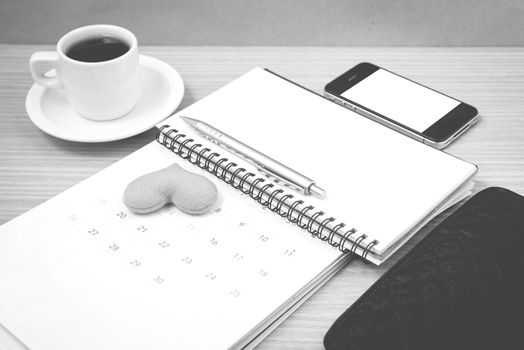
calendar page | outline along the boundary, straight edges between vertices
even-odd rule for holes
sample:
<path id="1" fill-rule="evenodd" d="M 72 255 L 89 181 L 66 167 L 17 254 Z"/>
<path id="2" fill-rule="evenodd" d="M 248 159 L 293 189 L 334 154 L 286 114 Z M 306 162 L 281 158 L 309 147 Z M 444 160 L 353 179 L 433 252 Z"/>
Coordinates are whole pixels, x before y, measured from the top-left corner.
<path id="1" fill-rule="evenodd" d="M 241 348 L 265 330 L 347 261 L 337 250 L 262 207 L 250 198 L 202 170 L 182 160 L 160 145 L 154 142 L 34 209 L 0 227 L 0 323 L 30 349 L 216 349 Z M 172 205 L 151 214 L 143 215 L 132 214 L 122 203 L 122 195 L 126 185 L 139 176 L 170 165 L 176 162 L 185 169 L 206 176 L 218 186 L 219 199 L 209 213 L 199 216 L 185 214 Z"/>

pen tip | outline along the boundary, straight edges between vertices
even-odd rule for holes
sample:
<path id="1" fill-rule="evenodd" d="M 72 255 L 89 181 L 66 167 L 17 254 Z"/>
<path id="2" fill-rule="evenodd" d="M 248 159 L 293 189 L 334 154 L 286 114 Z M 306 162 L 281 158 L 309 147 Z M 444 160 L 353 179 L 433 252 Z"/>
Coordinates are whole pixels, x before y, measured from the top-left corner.
<path id="1" fill-rule="evenodd" d="M 179 117 L 185 122 L 189 125 L 193 127 L 197 127 L 196 126 L 199 121 L 195 119 L 180 115 Z"/>

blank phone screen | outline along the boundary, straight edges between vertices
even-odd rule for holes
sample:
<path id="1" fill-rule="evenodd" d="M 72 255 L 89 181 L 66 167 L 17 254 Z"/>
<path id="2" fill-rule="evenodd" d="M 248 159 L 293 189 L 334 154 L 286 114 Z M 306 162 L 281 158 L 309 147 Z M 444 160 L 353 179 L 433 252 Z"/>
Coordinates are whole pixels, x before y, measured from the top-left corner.
<path id="1" fill-rule="evenodd" d="M 441 118 L 458 106 L 461 102 L 437 92 L 382 69 L 379 69 L 354 86 L 342 93 L 341 96 L 361 105 L 391 119 L 412 129 L 419 132 L 423 132 Z"/>

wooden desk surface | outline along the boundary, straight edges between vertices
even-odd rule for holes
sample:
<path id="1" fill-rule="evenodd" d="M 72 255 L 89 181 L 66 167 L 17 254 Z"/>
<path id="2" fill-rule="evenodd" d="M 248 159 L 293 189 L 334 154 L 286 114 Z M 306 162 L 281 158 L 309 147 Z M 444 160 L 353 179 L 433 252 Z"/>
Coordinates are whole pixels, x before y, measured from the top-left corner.
<path id="1" fill-rule="evenodd" d="M 324 84 L 358 62 L 367 61 L 380 65 L 476 106 L 480 112 L 481 118 L 479 123 L 448 148 L 447 152 L 479 165 L 476 191 L 489 186 L 503 186 L 524 195 L 524 48 L 355 48 L 279 47 L 142 47 L 140 52 L 163 60 L 174 66 L 181 73 L 186 85 L 186 93 L 181 108 L 190 105 L 255 66 L 266 67 L 315 91 L 322 92 Z M 5 222 L 41 203 L 151 141 L 155 137 L 152 130 L 125 140 L 99 144 L 74 143 L 57 139 L 43 133 L 32 124 L 25 112 L 25 95 L 33 82 L 28 69 L 28 60 L 33 51 L 52 50 L 52 46 L 22 46 L 0 45 L 0 224 Z M 332 322 L 396 261 L 444 217 L 446 212 L 427 226 L 392 258 L 380 268 L 353 262 L 338 274 L 259 345 L 259 349 L 323 349 L 322 338 Z"/>

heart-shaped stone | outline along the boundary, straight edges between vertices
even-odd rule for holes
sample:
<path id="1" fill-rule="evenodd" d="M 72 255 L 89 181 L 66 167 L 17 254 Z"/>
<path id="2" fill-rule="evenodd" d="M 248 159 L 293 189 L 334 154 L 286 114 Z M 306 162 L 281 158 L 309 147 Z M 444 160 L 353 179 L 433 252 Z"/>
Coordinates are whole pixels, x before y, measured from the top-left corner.
<path id="1" fill-rule="evenodd" d="M 215 184 L 203 176 L 185 170 L 176 163 L 168 167 L 142 176 L 130 183 L 124 191 L 123 200 L 124 204 L 134 213 L 143 214 L 149 213 L 158 210 L 168 203 L 172 203 L 178 208 L 186 213 L 198 215 L 207 212 L 217 200 L 218 192 Z"/>

